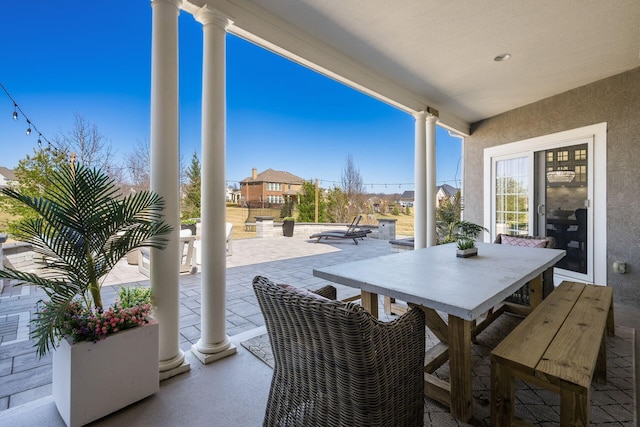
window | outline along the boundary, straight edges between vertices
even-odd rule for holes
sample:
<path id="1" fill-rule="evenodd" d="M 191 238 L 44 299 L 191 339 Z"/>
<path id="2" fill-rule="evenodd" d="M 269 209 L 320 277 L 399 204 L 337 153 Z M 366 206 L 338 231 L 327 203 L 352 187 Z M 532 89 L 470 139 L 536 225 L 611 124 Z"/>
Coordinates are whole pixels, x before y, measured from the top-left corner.
<path id="1" fill-rule="evenodd" d="M 495 228 L 498 233 L 512 234 L 515 235 L 521 234 L 526 235 L 529 229 L 529 199 L 528 170 L 529 170 L 527 158 L 515 158 L 496 161 L 495 194 Z"/>
<path id="2" fill-rule="evenodd" d="M 569 159 L 569 152 L 567 151 L 558 151 L 557 156 L 557 160 L 560 161 L 568 161 Z"/>

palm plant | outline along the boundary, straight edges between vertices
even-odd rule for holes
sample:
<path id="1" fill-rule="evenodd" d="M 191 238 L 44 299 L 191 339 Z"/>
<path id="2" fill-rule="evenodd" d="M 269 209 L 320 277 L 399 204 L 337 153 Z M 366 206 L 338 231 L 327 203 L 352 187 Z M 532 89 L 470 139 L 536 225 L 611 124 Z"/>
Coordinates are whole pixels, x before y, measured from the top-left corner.
<path id="1" fill-rule="evenodd" d="M 144 246 L 163 249 L 168 241 L 162 237 L 173 229 L 162 221 L 163 198 L 150 191 L 144 191 L 119 198 L 119 189 L 113 180 L 99 170 L 65 165 L 56 170 L 49 179 L 51 185 L 40 198 L 31 198 L 11 189 L 1 189 L 4 194 L 24 204 L 37 213 L 37 217 L 21 221 L 17 227 L 17 237 L 31 244 L 34 251 L 42 256 L 42 275 L 24 272 L 9 268 L 0 271 L 0 277 L 12 279 L 41 288 L 50 299 L 42 302 L 31 333 L 36 342 L 37 352 L 41 357 L 63 337 L 63 321 L 71 306 L 80 303 L 85 309 L 103 312 L 101 292 L 102 281 L 120 259 L 133 249 Z"/>

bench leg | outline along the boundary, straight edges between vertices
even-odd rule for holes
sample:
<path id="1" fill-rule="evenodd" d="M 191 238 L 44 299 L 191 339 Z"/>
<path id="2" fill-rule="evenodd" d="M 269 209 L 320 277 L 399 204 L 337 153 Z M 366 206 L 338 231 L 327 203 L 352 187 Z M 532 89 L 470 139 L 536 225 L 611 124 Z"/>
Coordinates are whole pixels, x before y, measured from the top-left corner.
<path id="1" fill-rule="evenodd" d="M 510 373 L 510 369 L 498 363 L 492 357 L 491 366 L 491 425 L 496 427 L 511 426 L 512 424 L 514 408 L 514 380 Z"/>
<path id="2" fill-rule="evenodd" d="M 590 399 L 590 391 L 588 390 L 586 394 L 578 394 L 562 389 L 561 388 L 560 393 L 561 406 L 560 423 L 561 426 L 565 426 L 580 427 L 589 425 Z"/>
<path id="3" fill-rule="evenodd" d="M 603 335 L 600 346 L 597 360 L 593 377 L 593 381 L 594 381 L 600 384 L 606 384 L 606 369 L 607 365 L 606 358 L 606 339 L 607 335 L 606 331 Z"/>
<path id="4" fill-rule="evenodd" d="M 612 298 L 609 309 L 607 320 L 607 334 L 610 336 L 615 336 L 614 310 L 613 297 L 612 295 Z"/>

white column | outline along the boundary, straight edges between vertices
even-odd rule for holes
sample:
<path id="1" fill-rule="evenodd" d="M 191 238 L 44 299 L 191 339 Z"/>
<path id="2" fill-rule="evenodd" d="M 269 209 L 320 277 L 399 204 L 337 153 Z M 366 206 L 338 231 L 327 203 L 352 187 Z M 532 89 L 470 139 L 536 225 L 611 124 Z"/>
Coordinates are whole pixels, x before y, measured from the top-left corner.
<path id="1" fill-rule="evenodd" d="M 435 218 L 436 208 L 436 124 L 438 117 L 434 115 L 428 115 L 426 122 L 426 163 L 427 167 L 426 172 L 426 243 L 427 247 L 436 245 L 436 222 Z"/>
<path id="2" fill-rule="evenodd" d="M 232 23 L 227 17 L 205 6 L 194 14 L 195 19 L 203 25 L 203 38 L 202 132 L 201 236 L 202 248 L 201 291 L 201 337 L 197 343 L 192 346 L 192 353 L 203 363 L 209 363 L 235 353 L 236 349 L 226 334 L 225 324 L 226 306 L 226 252 L 225 163 L 226 90 L 225 69 L 226 28 Z"/>
<path id="3" fill-rule="evenodd" d="M 151 121 L 151 189 L 163 196 L 165 203 L 164 220 L 174 228 L 169 237 L 169 243 L 164 250 L 151 249 L 150 273 L 153 301 L 156 308 L 154 315 L 159 324 L 159 361 L 160 379 L 165 379 L 191 369 L 185 362 L 185 356 L 179 345 L 179 228 L 179 133 L 178 90 L 178 17 L 181 0 L 152 0 L 152 11 Z"/>
<path id="4" fill-rule="evenodd" d="M 427 239 L 426 225 L 427 207 L 426 201 L 427 195 L 426 184 L 426 158 L 426 112 L 422 111 L 414 114 L 415 120 L 415 144 L 414 167 L 415 186 L 414 197 L 414 249 L 418 249 L 425 248 Z"/>

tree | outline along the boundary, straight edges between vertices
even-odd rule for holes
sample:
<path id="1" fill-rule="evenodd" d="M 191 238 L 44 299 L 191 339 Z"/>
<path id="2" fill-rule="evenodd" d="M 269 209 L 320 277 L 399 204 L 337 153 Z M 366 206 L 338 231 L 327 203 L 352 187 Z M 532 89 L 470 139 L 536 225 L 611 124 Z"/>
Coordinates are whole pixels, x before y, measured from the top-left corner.
<path id="1" fill-rule="evenodd" d="M 461 193 L 458 191 L 455 196 L 451 198 L 447 197 L 441 200 L 439 205 L 436 210 L 436 227 L 438 243 L 449 243 L 457 240 L 455 237 L 456 232 L 455 227 L 460 222 L 462 208 L 461 201 Z"/>
<path id="2" fill-rule="evenodd" d="M 148 141 L 142 142 L 138 141 L 134 148 L 134 151 L 128 154 L 125 159 L 126 168 L 128 169 L 130 182 L 134 190 L 138 191 L 148 189 L 150 188 L 150 145 Z"/>
<path id="3" fill-rule="evenodd" d="M 298 221 L 303 222 L 315 222 L 315 185 L 310 181 L 305 181 L 303 184 L 301 193 L 298 200 Z M 326 214 L 326 204 L 322 197 L 319 197 L 318 210 L 318 222 L 326 222 L 327 219 Z"/>
<path id="4" fill-rule="evenodd" d="M 194 218 L 199 218 L 201 215 L 201 167 L 199 159 L 195 150 L 192 157 L 190 166 L 186 169 L 187 182 L 184 196 L 182 200 L 181 218 L 185 219 Z"/>
<path id="5" fill-rule="evenodd" d="M 346 212 L 338 214 L 338 211 L 333 212 L 339 217 L 345 218 L 338 222 L 348 222 L 352 217 L 366 213 L 369 211 L 367 203 L 367 199 L 364 190 L 364 186 L 360 172 L 356 167 L 353 158 L 351 154 L 349 154 L 341 175 L 341 189 L 347 198 L 348 202 L 345 206 L 343 201 L 338 199 L 342 198 L 342 194 L 334 193 L 336 204 L 334 208 L 346 209 Z"/>
<path id="6" fill-rule="evenodd" d="M 347 193 L 337 187 L 335 187 L 328 191 L 327 200 L 327 211 L 328 217 L 331 222 L 350 222 L 350 218 L 351 216 L 349 199 Z"/>
<path id="7" fill-rule="evenodd" d="M 440 204 L 436 210 L 436 228 L 438 244 L 448 243 L 457 241 L 462 238 L 476 239 L 482 232 L 487 230 L 484 227 L 468 221 L 461 220 L 462 202 L 460 190 L 453 198 L 445 198 L 441 200 Z"/>
<path id="8" fill-rule="evenodd" d="M 111 144 L 104 135 L 99 132 L 96 124 L 90 122 L 83 116 L 79 114 L 74 114 L 75 120 L 72 129 L 65 134 L 54 136 L 55 144 L 68 153 L 74 153 L 78 164 L 88 167 L 97 168 L 107 171 L 111 171 L 114 154 L 112 151 Z"/>
<path id="9" fill-rule="evenodd" d="M 34 148 L 32 156 L 28 155 L 23 159 L 18 162 L 18 166 L 15 169 L 15 175 L 17 186 L 22 194 L 31 198 L 40 197 L 50 188 L 51 184 L 48 178 L 64 164 L 68 162 L 68 156 L 60 150 L 48 148 Z M 37 218 L 37 213 L 31 209 L 13 199 L 2 196 L 3 208 L 10 214 L 15 216 L 18 220 L 9 222 L 8 227 L 9 234 L 15 235 L 19 233 L 16 226 L 19 219 L 33 219 Z"/>
<path id="10" fill-rule="evenodd" d="M 350 200 L 355 200 L 359 196 L 364 195 L 364 187 L 360 173 L 360 171 L 355 166 L 352 155 L 348 154 L 346 163 L 341 176 L 342 190 L 346 193 Z"/>

